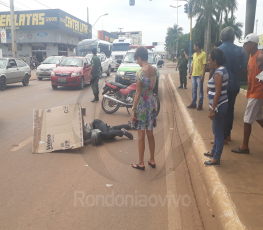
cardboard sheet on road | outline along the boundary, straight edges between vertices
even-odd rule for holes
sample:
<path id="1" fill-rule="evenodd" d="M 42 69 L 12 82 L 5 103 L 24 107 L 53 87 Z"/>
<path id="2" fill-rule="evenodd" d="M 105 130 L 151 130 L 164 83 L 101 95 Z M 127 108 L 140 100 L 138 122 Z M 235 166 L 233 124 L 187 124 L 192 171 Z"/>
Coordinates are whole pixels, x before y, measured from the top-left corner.
<path id="1" fill-rule="evenodd" d="M 34 119 L 33 124 L 33 144 L 32 153 L 43 153 L 52 152 L 58 150 L 62 150 L 79 148 L 84 146 L 83 135 L 83 130 L 82 109 L 80 103 L 46 109 L 38 109 L 34 110 L 33 115 Z"/>

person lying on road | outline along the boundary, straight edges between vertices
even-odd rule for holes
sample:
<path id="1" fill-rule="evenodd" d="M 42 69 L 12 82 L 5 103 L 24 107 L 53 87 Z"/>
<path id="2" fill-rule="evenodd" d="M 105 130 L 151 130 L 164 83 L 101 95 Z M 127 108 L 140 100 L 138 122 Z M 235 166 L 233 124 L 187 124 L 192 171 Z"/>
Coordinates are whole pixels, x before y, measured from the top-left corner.
<path id="1" fill-rule="evenodd" d="M 88 144 L 90 140 L 91 140 L 93 144 L 100 144 L 101 140 L 107 140 L 112 139 L 117 136 L 122 137 L 123 135 L 129 138 L 129 139 L 133 139 L 133 135 L 130 132 L 126 131 L 131 129 L 129 122 L 128 124 L 125 124 L 111 127 L 106 124 L 102 121 L 98 119 L 97 119 L 85 124 L 83 132 L 84 144 Z"/>

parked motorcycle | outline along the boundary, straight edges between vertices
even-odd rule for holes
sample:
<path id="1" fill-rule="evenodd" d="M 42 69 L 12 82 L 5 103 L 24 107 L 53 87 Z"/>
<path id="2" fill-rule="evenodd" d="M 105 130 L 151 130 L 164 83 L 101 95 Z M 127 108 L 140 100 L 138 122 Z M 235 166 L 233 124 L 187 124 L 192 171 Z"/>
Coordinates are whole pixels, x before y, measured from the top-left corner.
<path id="1" fill-rule="evenodd" d="M 116 112 L 120 107 L 126 107 L 128 112 L 129 114 L 129 112 L 128 108 L 132 108 L 135 96 L 136 88 L 136 83 L 132 84 L 128 86 L 115 82 L 111 82 L 107 81 L 103 89 L 104 90 L 102 94 L 103 94 L 102 107 L 103 111 L 108 114 L 112 114 Z M 154 96 L 156 100 L 156 105 L 157 115 L 159 114 L 160 108 L 160 103 L 159 99 L 157 95 L 154 95 Z"/>

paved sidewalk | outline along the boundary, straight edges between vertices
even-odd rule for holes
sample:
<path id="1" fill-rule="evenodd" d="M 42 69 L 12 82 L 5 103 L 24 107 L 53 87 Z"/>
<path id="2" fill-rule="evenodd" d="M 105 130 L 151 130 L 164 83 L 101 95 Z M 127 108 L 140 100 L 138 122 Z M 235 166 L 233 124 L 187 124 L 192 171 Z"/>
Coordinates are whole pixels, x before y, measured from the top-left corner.
<path id="1" fill-rule="evenodd" d="M 226 188 L 226 191 L 230 196 L 236 209 L 237 214 L 242 223 L 247 229 L 258 230 L 263 230 L 263 169 L 263 130 L 256 122 L 252 127 L 252 134 L 250 140 L 250 155 L 239 155 L 231 152 L 232 149 L 241 145 L 243 136 L 243 119 L 247 101 L 246 97 L 240 93 L 237 98 L 235 109 L 235 118 L 231 137 L 232 141 L 227 145 L 224 146 L 224 150 L 221 159 L 221 163 L 220 167 L 215 167 L 220 179 Z M 213 140 L 212 125 L 212 121 L 208 118 L 209 108 L 206 90 L 206 86 L 208 78 L 207 74 L 204 86 L 204 111 L 198 111 L 195 109 L 187 109 L 188 112 L 194 123 L 195 127 L 200 134 L 205 144 L 207 151 L 210 151 L 212 146 L 209 141 Z M 191 89 L 191 80 L 188 79 L 187 89 L 177 89 L 177 90 L 185 106 L 190 105 L 192 100 Z M 170 75 L 176 87 L 176 89 L 179 85 L 179 74 L 175 73 Z"/>

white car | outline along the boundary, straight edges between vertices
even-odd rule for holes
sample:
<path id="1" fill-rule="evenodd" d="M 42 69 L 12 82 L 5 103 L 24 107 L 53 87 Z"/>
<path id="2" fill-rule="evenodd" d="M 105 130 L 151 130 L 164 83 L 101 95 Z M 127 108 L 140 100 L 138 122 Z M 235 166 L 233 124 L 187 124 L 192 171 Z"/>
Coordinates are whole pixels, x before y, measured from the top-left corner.
<path id="1" fill-rule="evenodd" d="M 57 64 L 59 64 L 64 57 L 62 56 L 48 56 L 37 68 L 36 73 L 38 80 L 42 80 L 44 78 L 51 78 L 51 72 L 52 72 L 55 67 L 56 69 Z"/>
<path id="2" fill-rule="evenodd" d="M 101 74 L 106 73 L 108 77 L 109 75 L 110 77 L 111 69 L 111 60 L 109 58 L 108 59 L 104 53 L 99 53 L 96 55 L 100 58 L 101 62 L 102 70 L 101 69 Z M 90 59 L 91 60 L 92 60 L 93 54 L 90 53 L 85 56 L 85 57 Z"/>

